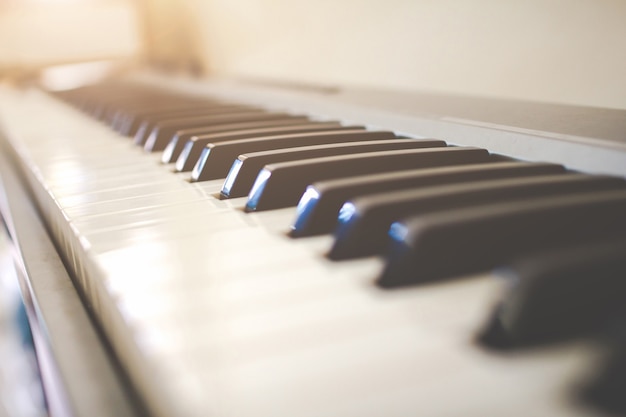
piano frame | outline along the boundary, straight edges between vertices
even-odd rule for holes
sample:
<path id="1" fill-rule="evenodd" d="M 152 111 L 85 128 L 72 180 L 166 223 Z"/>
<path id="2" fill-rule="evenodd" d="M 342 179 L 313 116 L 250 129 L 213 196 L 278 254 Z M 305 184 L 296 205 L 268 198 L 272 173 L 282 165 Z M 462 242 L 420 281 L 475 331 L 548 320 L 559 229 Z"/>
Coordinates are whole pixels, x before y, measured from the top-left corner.
<path id="1" fill-rule="evenodd" d="M 626 111 L 540 104 L 502 102 L 469 98 L 337 89 L 333 87 L 270 85 L 224 80 L 204 81 L 188 78 L 175 79 L 151 73 L 130 76 L 138 82 L 159 85 L 163 83 L 173 89 L 201 95 L 206 93 L 250 104 L 271 104 L 269 108 L 284 108 L 348 122 L 366 122 L 370 125 L 412 135 L 418 134 L 443 138 L 453 144 L 483 146 L 494 152 L 523 159 L 536 160 L 547 156 L 550 161 L 566 163 L 569 168 L 626 176 L 626 141 L 619 142 L 619 132 L 626 131 Z M 18 152 L 10 146 L 11 140 L 5 135 L 1 138 L 0 173 L 4 190 L 0 210 L 6 222 L 18 256 L 22 294 L 28 309 L 51 413 L 57 416 L 87 415 L 94 416 L 136 416 L 146 414 L 146 410 L 132 388 L 97 324 L 72 282 L 71 275 L 40 217 L 26 178 L 32 176 L 19 162 Z M 526 127 L 522 124 L 498 122 L 497 108 L 503 105 L 509 109 L 522 108 L 565 114 L 572 123 L 539 130 L 535 126 L 542 121 L 530 118 Z M 599 121 L 590 134 L 584 117 L 585 113 Z M 494 109 L 492 115 L 476 113 L 477 109 Z"/>
<path id="2" fill-rule="evenodd" d="M 112 416 L 129 417 L 144 415 L 145 411 L 130 386 L 108 344 L 80 296 L 29 194 L 28 187 L 15 163 L 16 154 L 7 146 L 3 136 L 0 132 L 0 215 L 6 226 L 6 230 L 12 243 L 12 251 L 21 293 L 34 341 L 41 379 L 44 386 L 49 415 L 65 417 L 87 415 L 98 417 Z"/>

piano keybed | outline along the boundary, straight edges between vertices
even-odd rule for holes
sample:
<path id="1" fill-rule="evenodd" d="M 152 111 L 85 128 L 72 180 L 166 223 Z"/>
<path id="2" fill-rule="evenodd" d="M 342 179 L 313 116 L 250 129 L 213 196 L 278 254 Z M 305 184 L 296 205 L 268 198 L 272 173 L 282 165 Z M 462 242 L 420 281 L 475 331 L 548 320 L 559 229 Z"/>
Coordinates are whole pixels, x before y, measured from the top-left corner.
<path id="1" fill-rule="evenodd" d="M 478 148 L 451 146 L 438 139 L 412 138 L 387 130 L 197 96 L 120 81 L 51 95 L 37 91 L 21 92 L 3 89 L 2 121 L 48 226 L 76 280 L 136 389 L 154 416 L 301 416 L 514 415 L 587 416 L 601 411 L 581 402 L 577 388 L 596 370 L 599 334 L 610 333 L 624 296 L 626 197 L 623 178 L 573 172 L 558 164 L 519 161 Z M 594 274 L 602 289 L 590 285 Z M 561 292 L 564 283 L 573 283 L 573 288 Z M 494 275 L 493 268 L 509 268 Z"/>

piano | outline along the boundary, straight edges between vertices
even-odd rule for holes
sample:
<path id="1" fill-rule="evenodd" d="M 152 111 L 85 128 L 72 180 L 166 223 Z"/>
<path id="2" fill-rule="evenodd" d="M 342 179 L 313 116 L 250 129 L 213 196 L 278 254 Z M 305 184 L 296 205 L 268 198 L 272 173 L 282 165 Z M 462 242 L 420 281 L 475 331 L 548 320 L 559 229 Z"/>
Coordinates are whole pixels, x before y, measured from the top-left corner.
<path id="1" fill-rule="evenodd" d="M 625 414 L 624 302 L 626 298 L 626 109 L 326 84 L 207 77 L 132 67 L 79 87 L 55 91 L 39 83 L 3 83 L 0 90 L 2 218 L 32 330 L 48 413 L 61 416 L 465 416 L 608 416 Z M 188 57 L 174 56 L 174 62 L 188 64 L 199 50 L 190 46 Z M 157 60 L 174 52 L 156 49 Z"/>

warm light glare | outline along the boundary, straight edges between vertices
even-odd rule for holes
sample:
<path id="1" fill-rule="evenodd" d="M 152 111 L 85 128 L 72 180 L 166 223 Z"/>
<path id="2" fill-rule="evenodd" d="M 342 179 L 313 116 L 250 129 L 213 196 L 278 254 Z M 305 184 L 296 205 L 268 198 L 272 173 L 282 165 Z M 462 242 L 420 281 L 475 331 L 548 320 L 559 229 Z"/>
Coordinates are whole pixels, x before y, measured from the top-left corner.
<path id="1" fill-rule="evenodd" d="M 47 89 L 57 91 L 70 89 L 79 87 L 83 85 L 95 82 L 99 80 L 105 76 L 113 69 L 114 63 L 109 61 L 99 61 L 86 63 L 55 66 L 45 69 L 41 74 L 40 79 L 42 83 Z"/>
<path id="2" fill-rule="evenodd" d="M 64 64 L 95 61 L 127 59 L 134 59 L 141 50 L 141 41 L 136 8 L 132 1 L 114 0 L 16 0 L 7 2 L 0 0 L 0 71 L 3 67 L 26 70 Z"/>
<path id="3" fill-rule="evenodd" d="M 41 3 L 49 4 L 70 3 L 85 3 L 94 2 L 98 0 L 29 0 L 29 2 L 34 4 Z"/>

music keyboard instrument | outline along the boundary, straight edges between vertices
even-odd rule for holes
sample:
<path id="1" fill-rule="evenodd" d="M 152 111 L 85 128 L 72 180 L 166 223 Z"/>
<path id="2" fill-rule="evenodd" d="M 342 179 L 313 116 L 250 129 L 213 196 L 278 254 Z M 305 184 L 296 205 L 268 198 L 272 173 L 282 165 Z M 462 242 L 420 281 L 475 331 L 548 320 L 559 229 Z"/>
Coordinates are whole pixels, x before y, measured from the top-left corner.
<path id="1" fill-rule="evenodd" d="M 4 136 L 3 153 L 12 157 L 77 288 L 129 380 L 129 390 L 136 392 L 147 412 L 155 416 L 487 416 L 603 416 L 603 408 L 584 399 L 612 342 L 614 312 L 599 315 L 589 328 L 575 326 L 562 338 L 546 343 L 532 331 L 533 323 L 550 322 L 550 305 L 536 304 L 547 316 L 530 321 L 531 331 L 504 316 L 499 325 L 509 332 L 511 347 L 504 349 L 484 341 L 497 303 L 508 300 L 506 273 L 493 268 L 510 267 L 516 274 L 515 262 L 597 243 L 610 259 L 602 261 L 598 281 L 623 304 L 624 284 L 612 277 L 623 272 L 625 143 L 616 139 L 626 120 L 624 111 L 548 107 L 555 111 L 599 115 L 611 123 L 575 127 L 571 116 L 556 129 L 540 130 L 541 119 L 534 119 L 526 126 L 506 122 L 506 111 L 494 110 L 494 122 L 480 117 L 481 102 L 458 100 L 446 117 L 444 99 L 433 99 L 431 111 L 406 104 L 424 99 L 351 92 L 344 94 L 228 83 L 173 80 L 145 74 L 97 87 L 57 94 L 4 87 L 0 93 L 0 114 Z M 419 186 L 432 194 L 409 197 L 438 208 L 419 218 L 414 208 L 385 220 L 374 239 L 380 247 L 333 261 L 331 251 L 339 238 L 326 229 L 299 238 L 294 231 L 308 196 L 368 175 L 371 181 L 426 173 L 431 177 L 385 190 L 397 199 Z M 200 180 L 181 164 L 163 163 L 163 152 L 140 147 L 130 136 L 130 116 L 141 111 L 166 119 L 171 138 L 185 129 L 207 129 L 204 159 L 223 151 L 233 168 L 216 179 Z M 486 206 L 497 216 L 516 218 L 513 209 L 546 210 L 563 206 L 562 210 L 533 224 L 527 237 L 522 229 L 493 238 L 488 226 L 483 237 L 468 226 L 466 235 L 445 230 L 445 213 L 454 220 L 475 219 Z M 223 109 L 230 116 L 196 115 L 167 119 L 161 111 L 175 99 Z M 572 231 L 566 244 L 542 229 L 572 211 L 580 210 L 585 227 Z M 344 228 L 359 226 L 348 203 L 359 212 L 375 204 L 361 190 L 335 208 Z M 227 198 L 225 179 L 242 171 L 244 164 L 253 166 L 255 182 L 247 184 L 250 196 Z M 554 291 L 554 304 L 587 309 L 580 291 Z M 474 168 L 493 163 L 496 178 L 464 180 L 453 169 L 471 176 Z M 433 252 L 420 252 L 421 240 L 406 240 L 421 227 L 434 235 Z M 432 277 L 423 280 L 411 261 L 427 253 L 418 266 L 441 260 Z M 480 249 L 495 250 L 499 238 L 503 247 L 517 241 L 513 253 L 490 259 Z M 470 197 L 461 203 L 439 194 L 456 183 Z M 446 238 L 484 261 L 473 264 L 466 253 L 446 251 Z M 537 186 L 557 178 L 560 182 L 537 195 Z M 590 275 L 572 273 L 572 281 L 586 284 Z M 279 114 L 273 134 L 267 115 Z M 493 188 L 470 192 L 481 181 Z M 467 268 L 447 268 L 458 258 Z M 289 131 L 289 117 L 299 117 L 294 129 Z M 531 167 L 527 174 L 516 172 L 523 163 Z M 514 103 L 489 104 L 509 110 Z M 588 204 L 597 217 L 584 217 Z M 304 122 L 324 125 L 316 132 Z M 429 189 L 428 181 L 444 182 Z M 194 171 L 206 169 L 196 161 Z M 436 271 L 451 270 L 440 277 Z"/>

